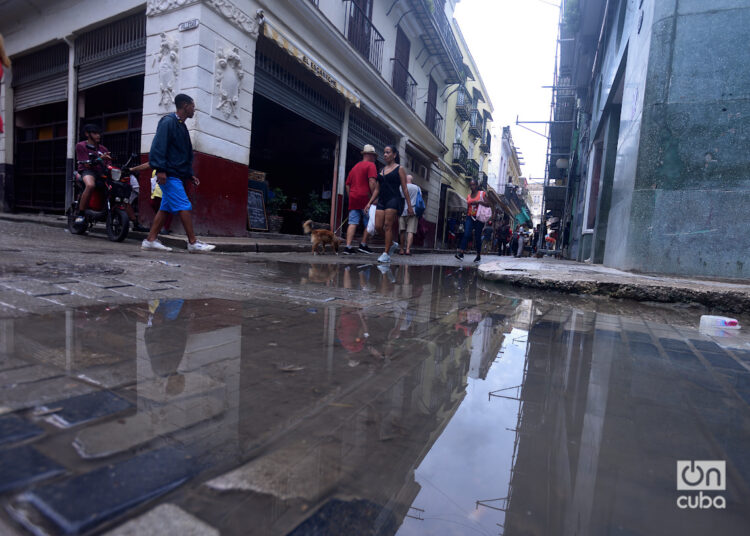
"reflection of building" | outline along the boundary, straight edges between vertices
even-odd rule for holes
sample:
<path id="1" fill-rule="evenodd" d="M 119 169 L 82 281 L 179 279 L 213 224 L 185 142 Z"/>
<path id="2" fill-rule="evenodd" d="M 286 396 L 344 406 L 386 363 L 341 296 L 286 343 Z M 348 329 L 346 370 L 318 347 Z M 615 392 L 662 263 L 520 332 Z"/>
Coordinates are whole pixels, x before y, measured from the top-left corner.
<path id="1" fill-rule="evenodd" d="M 63 436 L 50 433 L 41 440 L 60 441 L 52 456 L 75 469 L 57 481 L 86 477 L 95 461 L 115 465 L 132 461 L 134 454 L 148 453 L 166 443 L 183 446 L 199 475 L 179 474 L 175 484 L 187 488 L 170 498 L 217 528 L 254 526 L 261 533 L 288 533 L 304 523 L 316 523 L 325 507 L 348 512 L 365 526 L 389 533 L 396 531 L 421 488 L 413 475 L 462 403 L 477 348 L 477 374 L 482 378 L 503 341 L 504 320 L 513 316 L 517 302 L 493 295 L 477 303 L 474 272 L 436 268 L 393 269 L 393 279 L 372 269 L 372 309 L 351 303 L 341 307 L 321 300 L 317 307 L 292 306 L 288 303 L 162 300 L 150 304 L 83 310 L 66 315 L 0 322 L 0 350 L 21 361 L 49 362 L 53 383 L 49 384 L 55 406 L 95 384 L 124 396 L 129 409 L 101 415 Z M 309 286 L 324 285 L 332 292 L 360 282 L 343 270 L 305 279 Z M 342 324 L 357 322 L 361 312 L 368 336 L 354 329 L 342 334 Z M 14 410 L 34 406 L 37 400 L 26 400 Z M 133 503 L 123 506 L 124 518 L 132 513 Z M 35 378 L 44 367 L 27 367 Z M 299 278 L 298 266 L 289 268 Z M 4 396 L 3 406 L 13 397 Z"/>
<path id="2" fill-rule="evenodd" d="M 509 488 L 501 506 L 506 512 L 503 534 L 604 534 L 613 527 L 627 534 L 707 534 L 743 534 L 750 519 L 742 504 L 748 503 L 750 475 L 744 446 L 750 434 L 746 412 L 735 405 L 743 396 L 743 388 L 737 382 L 739 365 L 715 343 L 698 339 L 698 332 L 679 334 L 669 326 L 603 314 L 551 310 L 534 320 L 529 333 L 525 379 L 521 387 L 515 455 Z M 703 510 L 685 527 L 685 512 L 676 507 L 675 464 L 678 459 L 707 459 L 727 460 L 727 504 L 737 504 L 737 510 Z"/>

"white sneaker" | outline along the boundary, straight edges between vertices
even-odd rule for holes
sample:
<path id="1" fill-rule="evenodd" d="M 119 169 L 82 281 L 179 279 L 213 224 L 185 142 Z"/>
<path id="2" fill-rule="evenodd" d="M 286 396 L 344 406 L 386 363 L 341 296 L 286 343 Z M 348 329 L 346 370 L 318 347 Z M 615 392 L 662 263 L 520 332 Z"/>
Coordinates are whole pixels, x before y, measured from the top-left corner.
<path id="1" fill-rule="evenodd" d="M 146 250 L 172 251 L 172 248 L 165 246 L 157 239 L 150 241 L 145 238 L 142 242 L 141 249 Z"/>
<path id="2" fill-rule="evenodd" d="M 391 258 L 388 254 L 384 252 L 377 258 L 378 262 L 383 263 L 389 263 L 391 262 Z"/>
<path id="3" fill-rule="evenodd" d="M 391 256 L 395 254 L 399 247 L 399 245 L 398 243 L 394 241 L 392 244 L 392 245 L 388 252 L 387 252 L 389 256 Z"/>
<path id="4" fill-rule="evenodd" d="M 187 248 L 188 252 L 209 252 L 215 249 L 216 246 L 205 243 L 198 241 L 192 244 L 188 243 Z"/>

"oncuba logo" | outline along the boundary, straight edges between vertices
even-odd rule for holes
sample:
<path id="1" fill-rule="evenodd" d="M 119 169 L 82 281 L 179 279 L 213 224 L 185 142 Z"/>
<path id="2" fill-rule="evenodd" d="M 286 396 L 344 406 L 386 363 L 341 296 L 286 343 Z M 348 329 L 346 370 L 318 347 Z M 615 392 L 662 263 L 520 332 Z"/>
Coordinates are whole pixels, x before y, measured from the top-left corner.
<path id="1" fill-rule="evenodd" d="M 724 491 L 726 487 L 725 474 L 725 461 L 697 460 L 677 460 L 677 491 L 699 492 L 681 495 L 677 498 L 677 506 L 682 509 L 707 509 L 711 508 L 726 509 L 725 499 L 722 495 L 704 494 L 703 491 Z"/>

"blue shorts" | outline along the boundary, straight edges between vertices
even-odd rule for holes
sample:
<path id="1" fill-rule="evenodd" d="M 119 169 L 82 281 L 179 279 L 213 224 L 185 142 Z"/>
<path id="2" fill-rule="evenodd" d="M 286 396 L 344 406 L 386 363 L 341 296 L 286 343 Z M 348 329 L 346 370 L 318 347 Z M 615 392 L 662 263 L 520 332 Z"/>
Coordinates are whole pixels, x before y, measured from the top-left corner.
<path id="1" fill-rule="evenodd" d="M 348 223 L 352 225 L 358 225 L 363 222 L 366 227 L 369 220 L 369 213 L 361 209 L 354 209 L 349 211 Z"/>
<path id="2" fill-rule="evenodd" d="M 181 179 L 174 177 L 167 177 L 166 183 L 160 186 L 163 194 L 161 203 L 160 210 L 171 213 L 187 210 L 192 210 L 192 206 L 186 194 L 183 182 Z"/>

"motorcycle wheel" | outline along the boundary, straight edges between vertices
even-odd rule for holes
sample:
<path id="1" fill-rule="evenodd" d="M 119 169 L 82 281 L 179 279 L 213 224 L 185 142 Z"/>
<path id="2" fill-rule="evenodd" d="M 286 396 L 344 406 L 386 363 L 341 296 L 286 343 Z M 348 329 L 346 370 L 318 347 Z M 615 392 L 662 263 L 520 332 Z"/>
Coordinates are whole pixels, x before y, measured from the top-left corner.
<path id="1" fill-rule="evenodd" d="M 107 215 L 106 227 L 107 235 L 109 240 L 119 242 L 123 241 L 128 235 L 130 224 L 128 215 L 123 209 L 114 209 Z"/>
<path id="2" fill-rule="evenodd" d="M 75 205 L 72 205 L 69 209 L 67 215 L 67 225 L 68 229 L 71 234 L 80 235 L 85 234 L 86 230 L 86 223 L 76 224 L 75 222 L 77 211 Z"/>

